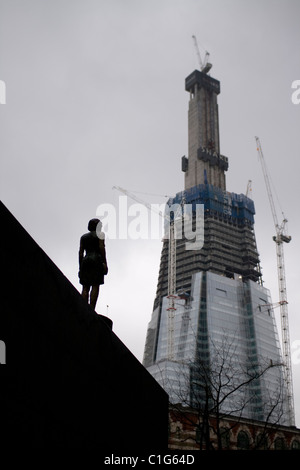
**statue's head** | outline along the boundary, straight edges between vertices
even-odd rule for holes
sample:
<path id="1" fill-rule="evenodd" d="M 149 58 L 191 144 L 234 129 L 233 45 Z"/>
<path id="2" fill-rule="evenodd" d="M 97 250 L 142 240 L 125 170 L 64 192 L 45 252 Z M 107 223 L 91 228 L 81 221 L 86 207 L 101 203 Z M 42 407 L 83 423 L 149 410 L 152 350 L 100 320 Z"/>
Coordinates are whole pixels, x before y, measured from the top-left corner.
<path id="1" fill-rule="evenodd" d="M 100 229 L 101 231 L 102 223 L 99 219 L 95 218 L 94 218 L 90 220 L 88 224 L 88 230 L 91 231 L 96 231 L 97 226 L 98 226 L 98 230 Z M 99 226 L 97 225 L 100 224 Z"/>

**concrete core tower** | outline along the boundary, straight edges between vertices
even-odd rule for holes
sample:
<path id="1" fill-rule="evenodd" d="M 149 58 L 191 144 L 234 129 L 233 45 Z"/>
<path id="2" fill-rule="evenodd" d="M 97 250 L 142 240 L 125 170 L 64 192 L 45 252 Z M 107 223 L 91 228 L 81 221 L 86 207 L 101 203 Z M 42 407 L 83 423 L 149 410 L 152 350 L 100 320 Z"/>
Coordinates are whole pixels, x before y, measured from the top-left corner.
<path id="1" fill-rule="evenodd" d="M 219 128 L 219 124 L 217 96 L 220 92 L 220 82 L 203 73 L 196 70 L 187 77 L 185 89 L 190 93 L 190 97 L 188 119 L 188 142 L 189 158 L 183 161 L 183 169 L 185 172 L 185 190 L 197 185 L 205 183 L 205 174 L 208 183 L 225 190 L 226 189 L 225 176 L 225 172 L 228 168 L 228 159 L 220 155 Z"/>

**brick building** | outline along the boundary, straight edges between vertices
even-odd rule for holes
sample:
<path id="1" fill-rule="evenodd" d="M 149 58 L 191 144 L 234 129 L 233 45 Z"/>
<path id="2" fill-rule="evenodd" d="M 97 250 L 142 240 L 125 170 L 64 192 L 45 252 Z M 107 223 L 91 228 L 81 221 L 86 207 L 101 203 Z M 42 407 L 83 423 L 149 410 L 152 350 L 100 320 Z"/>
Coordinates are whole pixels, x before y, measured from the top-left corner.
<path id="1" fill-rule="evenodd" d="M 269 423 L 230 416 L 223 417 L 219 420 L 214 416 L 210 416 L 208 420 L 209 433 L 205 433 L 205 426 L 203 418 L 200 418 L 197 412 L 191 408 L 184 408 L 180 405 L 171 405 L 169 412 L 169 449 L 192 450 L 300 450 L 300 429 L 295 427 L 288 427 L 273 423 Z"/>

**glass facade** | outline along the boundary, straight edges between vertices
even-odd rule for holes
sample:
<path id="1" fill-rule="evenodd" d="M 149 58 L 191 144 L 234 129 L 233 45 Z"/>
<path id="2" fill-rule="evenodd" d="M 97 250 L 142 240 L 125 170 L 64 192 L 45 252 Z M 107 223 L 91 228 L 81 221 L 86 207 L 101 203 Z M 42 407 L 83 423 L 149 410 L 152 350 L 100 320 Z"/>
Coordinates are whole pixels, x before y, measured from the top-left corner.
<path id="1" fill-rule="evenodd" d="M 269 291 L 260 285 L 250 280 L 245 281 L 238 275 L 233 279 L 210 272 L 199 272 L 192 276 L 191 296 L 187 299 L 176 298 L 175 303 L 176 308 L 174 316 L 173 353 L 172 361 L 168 357 L 168 333 L 169 301 L 167 297 L 163 298 L 161 306 L 154 311 L 148 330 L 148 358 L 145 350 L 144 362 L 149 371 L 168 393 L 172 403 L 180 403 L 202 408 L 207 405 L 212 413 L 218 408 L 220 412 L 261 420 L 286 424 L 285 394 L 280 346 Z"/>

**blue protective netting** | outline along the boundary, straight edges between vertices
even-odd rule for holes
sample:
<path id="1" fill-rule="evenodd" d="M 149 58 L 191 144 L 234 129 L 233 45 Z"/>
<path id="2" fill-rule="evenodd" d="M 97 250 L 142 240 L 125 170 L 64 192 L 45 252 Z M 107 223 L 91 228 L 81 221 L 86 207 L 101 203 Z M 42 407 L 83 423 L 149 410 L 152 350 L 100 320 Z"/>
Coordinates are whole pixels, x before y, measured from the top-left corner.
<path id="1" fill-rule="evenodd" d="M 205 212 L 218 213 L 226 218 L 233 219 L 237 219 L 238 222 L 246 221 L 251 224 L 254 224 L 254 217 L 255 211 L 254 202 L 243 194 L 239 194 L 228 192 L 209 184 L 200 184 L 187 190 L 177 193 L 175 197 L 168 200 L 168 205 L 170 206 L 181 203 L 184 197 L 186 204 L 192 204 L 192 210 L 196 210 L 196 204 L 204 204 L 204 208 Z"/>

